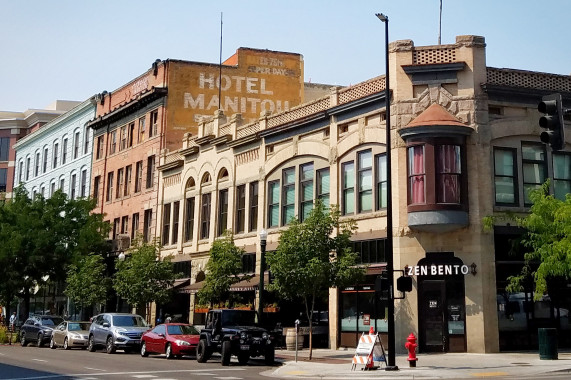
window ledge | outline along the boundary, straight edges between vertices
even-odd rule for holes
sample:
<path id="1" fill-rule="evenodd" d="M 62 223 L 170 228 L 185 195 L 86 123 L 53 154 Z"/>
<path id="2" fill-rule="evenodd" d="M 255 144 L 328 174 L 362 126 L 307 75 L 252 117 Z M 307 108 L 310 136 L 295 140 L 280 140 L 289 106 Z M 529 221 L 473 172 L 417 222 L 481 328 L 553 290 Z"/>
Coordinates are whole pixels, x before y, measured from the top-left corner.
<path id="1" fill-rule="evenodd" d="M 424 232 L 441 233 L 457 230 L 465 227 L 469 225 L 468 214 L 466 211 L 445 210 L 431 210 L 433 211 L 409 212 L 408 215 L 408 224 L 411 229 Z"/>

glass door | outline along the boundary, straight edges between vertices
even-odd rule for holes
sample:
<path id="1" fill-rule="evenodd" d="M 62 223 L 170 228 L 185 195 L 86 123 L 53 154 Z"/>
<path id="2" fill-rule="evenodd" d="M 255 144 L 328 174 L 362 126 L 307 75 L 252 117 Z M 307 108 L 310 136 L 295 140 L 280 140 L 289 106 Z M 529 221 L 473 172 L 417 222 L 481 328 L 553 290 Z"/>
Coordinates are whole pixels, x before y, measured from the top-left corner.
<path id="1" fill-rule="evenodd" d="M 446 352 L 447 335 L 445 313 L 446 309 L 446 289 L 444 280 L 426 280 L 422 282 L 420 298 L 420 322 L 419 341 L 421 352 Z"/>

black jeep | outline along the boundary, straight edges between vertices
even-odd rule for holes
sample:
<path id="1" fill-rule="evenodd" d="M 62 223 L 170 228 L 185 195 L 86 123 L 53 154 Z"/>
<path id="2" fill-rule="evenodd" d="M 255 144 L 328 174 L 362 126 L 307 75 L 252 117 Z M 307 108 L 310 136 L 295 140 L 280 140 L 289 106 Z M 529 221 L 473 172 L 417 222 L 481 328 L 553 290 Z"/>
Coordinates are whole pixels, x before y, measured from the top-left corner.
<path id="1" fill-rule="evenodd" d="M 213 352 L 217 352 L 221 354 L 221 362 L 223 366 L 229 366 L 231 355 L 236 355 L 240 364 L 246 364 L 250 357 L 264 356 L 266 365 L 273 365 L 275 356 L 275 349 L 273 339 L 267 331 L 263 328 L 255 326 L 254 320 L 256 315 L 254 311 L 246 310 L 222 309 L 209 311 L 206 318 L 205 328 L 201 332 L 196 356 L 198 362 L 203 363 L 207 361 Z"/>

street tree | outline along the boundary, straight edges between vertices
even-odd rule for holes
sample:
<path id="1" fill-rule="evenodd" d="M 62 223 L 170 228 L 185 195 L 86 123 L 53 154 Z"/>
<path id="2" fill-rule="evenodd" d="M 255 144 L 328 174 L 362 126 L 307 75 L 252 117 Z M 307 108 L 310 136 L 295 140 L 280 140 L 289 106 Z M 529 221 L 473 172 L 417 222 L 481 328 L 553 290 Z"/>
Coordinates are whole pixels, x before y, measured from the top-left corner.
<path id="1" fill-rule="evenodd" d="M 22 185 L 13 191 L 13 197 L 0 206 L 0 247 L 0 276 L 7 281 L 2 286 L 2 292 L 7 296 L 14 293 L 24 298 L 23 316 L 28 314 L 30 298 L 30 289 L 38 285 L 44 285 L 47 281 L 58 282 L 65 280 L 68 266 L 90 252 L 102 253 L 106 250 L 105 238 L 110 228 L 100 214 L 92 213 L 96 203 L 89 199 L 69 199 L 66 194 L 59 190 L 47 199 L 40 195 L 31 200 Z"/>
<path id="2" fill-rule="evenodd" d="M 145 306 L 147 320 L 149 323 L 150 313 L 150 304 L 153 302 L 160 304 L 168 302 L 171 298 L 173 294 L 173 285 L 177 275 L 174 270 L 174 265 L 171 261 L 170 256 L 160 260 L 159 250 L 160 246 L 157 241 L 149 242 L 135 239 L 132 246 L 126 253 L 125 259 L 116 261 L 116 272 L 113 278 L 113 287 L 119 296 L 126 300 L 129 304 L 135 307 L 141 307 Z"/>
<path id="3" fill-rule="evenodd" d="M 231 232 L 227 230 L 222 236 L 214 241 L 209 253 L 210 257 L 206 265 L 204 284 L 202 288 L 197 294 L 200 303 L 211 305 L 229 300 L 229 290 L 232 284 L 236 283 L 245 279 L 252 278 L 248 275 L 239 275 L 243 272 L 242 265 L 242 257 L 245 251 L 234 244 L 233 236 Z"/>
<path id="4" fill-rule="evenodd" d="M 328 209 L 318 199 L 313 209 L 302 224 L 297 218 L 292 219 L 287 229 L 281 232 L 277 251 L 267 253 L 267 261 L 272 274 L 272 281 L 268 287 L 269 291 L 274 291 L 283 298 L 289 300 L 301 300 L 304 305 L 307 318 L 309 322 L 309 359 L 312 359 L 312 322 L 316 300 L 327 297 L 329 288 L 343 286 L 356 283 L 364 276 L 365 268 L 358 265 L 358 256 L 352 249 L 350 238 L 355 228 L 355 222 L 351 220 L 340 220 L 340 213 L 336 205 Z"/>
<path id="5" fill-rule="evenodd" d="M 74 303 L 80 307 L 80 319 L 84 320 L 85 308 L 87 306 L 104 303 L 110 286 L 110 279 L 106 274 L 106 266 L 103 257 L 98 254 L 93 253 L 82 258 L 75 264 L 71 264 L 68 269 L 65 293 Z"/>

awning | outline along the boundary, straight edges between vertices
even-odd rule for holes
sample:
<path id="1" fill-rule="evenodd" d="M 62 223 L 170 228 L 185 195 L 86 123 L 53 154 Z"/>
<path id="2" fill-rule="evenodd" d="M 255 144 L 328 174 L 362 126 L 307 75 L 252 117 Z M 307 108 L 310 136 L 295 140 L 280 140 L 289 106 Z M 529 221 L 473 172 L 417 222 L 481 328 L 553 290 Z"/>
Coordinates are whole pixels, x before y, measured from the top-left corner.
<path id="1" fill-rule="evenodd" d="M 237 292 L 250 291 L 254 291 L 258 289 L 259 283 L 259 275 L 253 275 L 251 279 L 241 281 L 230 286 L 230 291 Z M 193 294 L 198 292 L 204 286 L 204 281 L 184 286 L 178 289 L 178 293 Z M 269 275 L 267 272 L 264 277 L 264 283 L 268 285 L 269 279 Z"/>
<path id="2" fill-rule="evenodd" d="M 179 279 L 175 279 L 175 280 L 173 284 L 173 288 L 176 289 L 190 284 L 190 278 L 183 278 Z"/>
<path id="3" fill-rule="evenodd" d="M 180 293 L 187 294 L 194 294 L 198 292 L 203 286 L 205 281 L 201 281 L 196 283 L 187 285 L 183 287 L 179 288 L 178 292 Z"/>

